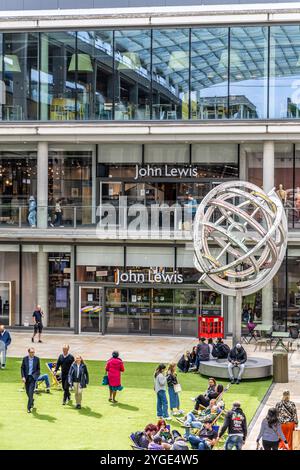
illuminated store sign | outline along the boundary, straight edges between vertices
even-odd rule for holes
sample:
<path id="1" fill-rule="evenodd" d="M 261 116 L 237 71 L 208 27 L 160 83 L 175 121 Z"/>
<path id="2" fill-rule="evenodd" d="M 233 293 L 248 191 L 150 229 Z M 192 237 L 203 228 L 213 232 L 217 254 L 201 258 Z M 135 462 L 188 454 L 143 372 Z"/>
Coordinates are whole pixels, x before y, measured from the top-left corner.
<path id="1" fill-rule="evenodd" d="M 164 177 L 179 178 L 188 178 L 197 177 L 198 171 L 198 167 L 190 165 L 183 167 L 170 166 L 166 164 L 161 166 L 154 166 L 149 164 L 145 166 L 136 165 L 135 176 L 135 180 L 142 178 Z"/>
<path id="2" fill-rule="evenodd" d="M 129 270 L 124 272 L 117 269 L 116 272 L 116 285 L 119 285 L 121 283 L 134 283 L 141 284 L 148 283 L 175 284 L 179 284 L 183 283 L 183 275 L 175 271 L 171 272 L 167 272 L 163 270 L 158 270 L 158 268 L 151 268 L 147 270 L 142 272 L 138 272 L 133 270 Z"/>

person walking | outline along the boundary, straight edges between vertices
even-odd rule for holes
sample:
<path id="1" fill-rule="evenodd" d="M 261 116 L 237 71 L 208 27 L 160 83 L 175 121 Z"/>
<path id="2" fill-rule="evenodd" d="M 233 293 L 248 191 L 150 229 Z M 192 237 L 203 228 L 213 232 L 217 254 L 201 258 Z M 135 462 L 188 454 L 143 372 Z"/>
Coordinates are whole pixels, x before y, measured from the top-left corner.
<path id="1" fill-rule="evenodd" d="M 1 358 L 0 365 L 1 369 L 5 369 L 6 365 L 7 348 L 11 343 L 11 338 L 10 333 L 6 330 L 4 325 L 0 325 L 0 360 Z"/>
<path id="2" fill-rule="evenodd" d="M 259 434 L 257 437 L 257 449 L 259 448 L 259 444 L 261 437 L 264 450 L 278 450 L 280 441 L 281 439 L 284 443 L 284 447 L 288 450 L 288 443 L 282 431 L 281 425 L 278 418 L 278 414 L 276 408 L 269 408 L 266 418 L 263 419 L 260 430 Z"/>
<path id="3" fill-rule="evenodd" d="M 121 384 L 121 373 L 125 372 L 124 364 L 119 355 L 119 351 L 113 351 L 111 359 L 109 359 L 106 365 L 105 369 L 108 376 L 109 394 L 110 392 L 109 399 L 110 402 L 117 403 L 116 397 L 117 391 L 123 390 L 123 386 Z"/>
<path id="4" fill-rule="evenodd" d="M 168 412 L 168 404 L 166 394 L 167 381 L 165 373 L 166 373 L 166 364 L 160 364 L 155 371 L 154 376 L 154 389 L 156 393 L 157 397 L 157 417 L 160 419 L 165 418 L 163 419 L 170 420 Z"/>
<path id="5" fill-rule="evenodd" d="M 293 444 L 292 446 L 293 436 L 293 432 L 296 427 L 298 423 L 297 411 L 296 406 L 294 402 L 290 401 L 290 393 L 288 390 L 284 390 L 281 401 L 276 404 L 276 409 L 278 414 L 278 418 L 281 425 L 282 431 L 288 443 L 289 450 L 293 450 Z M 278 448 L 284 448 L 284 443 L 281 441 Z"/>
<path id="6" fill-rule="evenodd" d="M 56 375 L 60 367 L 61 369 L 61 380 L 63 391 L 64 391 L 62 404 L 65 405 L 70 401 L 71 397 L 69 387 L 69 382 L 68 378 L 69 372 L 71 367 L 74 362 L 74 358 L 72 354 L 68 353 L 70 348 L 68 344 L 64 344 L 62 349 L 63 353 L 59 355 L 54 371 L 54 375 Z"/>
<path id="7" fill-rule="evenodd" d="M 68 378 L 69 385 L 74 388 L 76 405 L 76 409 L 81 409 L 82 397 L 82 392 L 84 388 L 86 388 L 89 382 L 89 377 L 88 370 L 83 360 L 82 356 L 76 354 L 75 360 L 71 366 L 69 371 Z"/>
<path id="8" fill-rule="evenodd" d="M 228 355 L 228 372 L 231 383 L 234 384 L 234 383 L 239 384 L 241 380 L 245 368 L 245 364 L 247 360 L 247 354 L 245 350 L 240 343 L 237 343 L 236 346 L 231 349 Z M 238 369 L 238 375 L 236 379 L 234 377 L 233 371 L 235 367 L 236 368 Z"/>
<path id="9" fill-rule="evenodd" d="M 31 413 L 34 403 L 34 399 L 33 399 L 36 383 L 40 375 L 40 360 L 35 354 L 35 348 L 28 348 L 28 355 L 23 358 L 21 366 L 21 376 L 25 386 L 26 393 L 28 397 L 27 409 L 28 413 Z"/>
<path id="10" fill-rule="evenodd" d="M 32 343 L 34 343 L 34 339 L 37 334 L 38 334 L 38 342 L 41 343 L 43 343 L 42 342 L 41 338 L 43 329 L 43 324 L 42 320 L 44 316 L 44 314 L 40 305 L 37 305 L 35 311 L 34 311 L 32 316 L 34 319 L 34 332 L 32 338 Z"/>
<path id="11" fill-rule="evenodd" d="M 228 435 L 227 439 L 225 443 L 225 450 L 231 450 L 235 447 L 236 450 L 241 450 L 246 440 L 247 434 L 247 424 L 246 417 L 241 407 L 241 403 L 237 401 L 233 403 L 232 409 L 226 414 L 223 425 L 220 431 L 219 430 L 218 440 L 222 437 L 225 432 L 228 431 Z"/>
<path id="12" fill-rule="evenodd" d="M 168 391 L 170 404 L 171 414 L 172 415 L 176 416 L 181 414 L 183 410 L 180 410 L 180 405 L 179 392 L 178 390 L 180 387 L 177 376 L 176 371 L 176 365 L 175 363 L 171 363 L 168 368 L 166 377 L 167 381 Z"/>

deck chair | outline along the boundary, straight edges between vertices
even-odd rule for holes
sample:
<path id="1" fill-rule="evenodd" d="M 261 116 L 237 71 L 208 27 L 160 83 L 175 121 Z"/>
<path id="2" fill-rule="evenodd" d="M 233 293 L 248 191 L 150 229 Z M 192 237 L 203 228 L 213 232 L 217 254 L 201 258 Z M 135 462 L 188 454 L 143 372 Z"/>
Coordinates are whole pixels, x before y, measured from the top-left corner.
<path id="1" fill-rule="evenodd" d="M 56 362 L 47 362 L 46 365 L 47 369 L 48 369 L 51 381 L 51 388 L 61 389 L 61 381 L 58 376 L 57 377 L 54 373 L 56 365 Z"/>
<path id="2" fill-rule="evenodd" d="M 136 438 L 135 433 L 134 433 L 130 434 L 130 436 L 131 446 L 132 450 L 140 450 L 144 451 L 147 450 L 139 446 L 138 445 L 136 441 Z"/>

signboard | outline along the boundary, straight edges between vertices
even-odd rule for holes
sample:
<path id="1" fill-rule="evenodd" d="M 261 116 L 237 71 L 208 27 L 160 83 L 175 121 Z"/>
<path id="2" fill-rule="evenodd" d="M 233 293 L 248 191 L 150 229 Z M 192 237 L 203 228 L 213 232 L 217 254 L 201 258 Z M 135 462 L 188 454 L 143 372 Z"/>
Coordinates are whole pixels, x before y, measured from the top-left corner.
<path id="1" fill-rule="evenodd" d="M 68 306 L 68 288 L 66 287 L 56 287 L 55 292 L 55 302 L 56 308 L 67 308 Z"/>
<path id="2" fill-rule="evenodd" d="M 119 285 L 121 283 L 129 283 L 142 284 L 146 283 L 167 284 L 179 284 L 183 283 L 183 275 L 176 270 L 171 272 L 163 270 L 159 270 L 159 268 L 148 268 L 150 269 L 141 272 L 139 271 L 127 270 L 129 271 L 122 271 L 118 269 L 116 271 L 116 285 Z"/>
<path id="3" fill-rule="evenodd" d="M 174 178 L 178 179 L 183 178 L 196 178 L 198 175 L 198 167 L 193 165 L 180 166 L 168 165 L 168 164 L 157 166 L 148 164 L 144 166 L 136 165 L 135 168 L 135 175 L 134 179 L 137 180 L 143 178 Z"/>

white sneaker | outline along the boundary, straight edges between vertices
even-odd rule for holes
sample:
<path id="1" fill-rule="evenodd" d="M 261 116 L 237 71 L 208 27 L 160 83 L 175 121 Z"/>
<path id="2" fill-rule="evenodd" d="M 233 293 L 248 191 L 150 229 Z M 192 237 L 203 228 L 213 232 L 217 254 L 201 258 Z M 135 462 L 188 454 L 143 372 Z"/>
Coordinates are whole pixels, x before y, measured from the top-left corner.
<path id="1" fill-rule="evenodd" d="M 193 401 L 196 401 L 196 398 L 194 397 L 189 398 Z"/>
<path id="2" fill-rule="evenodd" d="M 164 420 L 168 421 L 172 420 L 172 417 L 170 416 L 162 419 L 166 419 Z"/>

